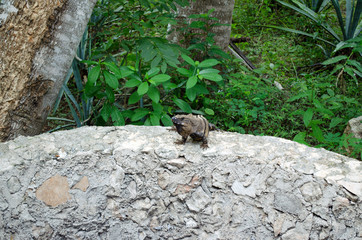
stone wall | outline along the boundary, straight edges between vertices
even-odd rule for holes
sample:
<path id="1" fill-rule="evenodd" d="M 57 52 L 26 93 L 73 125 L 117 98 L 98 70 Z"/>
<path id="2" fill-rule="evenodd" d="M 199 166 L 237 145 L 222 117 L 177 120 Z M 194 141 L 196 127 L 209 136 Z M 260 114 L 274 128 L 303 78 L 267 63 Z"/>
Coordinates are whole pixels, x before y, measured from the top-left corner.
<path id="1" fill-rule="evenodd" d="M 195 239 L 352 239 L 362 239 L 362 162 L 321 149 L 312 148 L 290 141 L 273 137 L 261 137 L 223 132 L 211 132 L 209 138 L 209 149 L 201 150 L 199 144 L 189 141 L 184 145 L 174 145 L 174 140 L 181 138 L 176 132 L 168 131 L 162 127 L 145 127 L 128 126 L 115 128 L 85 127 L 73 130 L 40 135 L 35 137 L 20 137 L 12 141 L 0 144 L 0 239 Z"/>

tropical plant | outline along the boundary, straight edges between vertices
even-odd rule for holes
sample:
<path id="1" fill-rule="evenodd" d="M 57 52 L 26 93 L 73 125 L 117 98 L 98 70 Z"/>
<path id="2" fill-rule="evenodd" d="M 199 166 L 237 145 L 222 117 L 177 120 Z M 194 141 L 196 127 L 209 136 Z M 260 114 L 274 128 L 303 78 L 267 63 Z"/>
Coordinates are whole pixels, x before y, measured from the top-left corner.
<path id="1" fill-rule="evenodd" d="M 309 18 L 315 22 L 320 26 L 331 36 L 336 40 L 332 41 L 322 38 L 317 35 L 289 28 L 268 25 L 267 27 L 274 28 L 290 32 L 307 36 L 316 39 L 320 40 L 334 47 L 339 43 L 357 37 L 361 33 L 362 27 L 362 22 L 360 22 L 360 19 L 362 11 L 362 1 L 358 1 L 346 0 L 346 10 L 344 14 L 337 0 L 329 0 L 331 1 L 338 19 L 339 27 L 339 31 L 333 28 L 333 23 L 330 24 L 324 20 L 323 16 L 318 12 L 320 8 L 311 9 L 304 3 L 300 1 L 296 0 L 291 0 L 295 5 L 279 0 L 278 1 L 279 3 L 292 9 L 300 13 Z M 319 2 L 320 6 L 325 6 L 327 3 L 324 1 L 314 1 Z M 311 6 L 319 6 L 317 4 Z M 338 34 L 340 31 L 342 35 Z M 342 17 L 345 16 L 345 19 Z"/>
<path id="2" fill-rule="evenodd" d="M 331 0 L 302 0 L 304 4 L 314 11 L 314 12 L 318 13 L 322 11 L 327 5 L 330 1 Z"/>
<path id="3" fill-rule="evenodd" d="M 88 59 L 91 55 L 91 49 L 89 45 L 91 39 L 88 36 L 88 27 L 84 33 L 76 53 L 76 57 L 74 58 L 65 80 L 56 100 L 55 104 L 53 108 L 53 116 L 58 109 L 61 101 L 64 95 L 64 97 L 70 109 L 73 119 L 54 117 L 48 117 L 48 120 L 52 120 L 61 121 L 67 122 L 67 124 L 61 125 L 50 131 L 54 131 L 63 128 L 74 127 L 72 126 L 80 127 L 86 124 L 90 118 L 92 114 L 92 108 L 93 98 L 84 97 L 83 91 L 84 89 L 82 77 L 88 70 L 86 66 L 82 61 L 82 59 Z M 73 75 L 77 91 L 77 97 L 72 93 L 67 84 Z"/>
<path id="4" fill-rule="evenodd" d="M 335 65 L 334 69 L 330 74 L 334 74 L 338 72 L 337 76 L 336 85 L 338 84 L 339 80 L 341 80 L 342 89 L 345 91 L 345 82 L 343 77 L 343 73 L 347 73 L 355 82 L 358 87 L 360 81 L 357 79 L 362 79 L 362 66 L 361 62 L 362 58 L 362 36 L 358 37 L 339 43 L 336 48 L 333 52 L 335 55 L 338 52 L 343 52 L 348 54 L 340 54 L 323 62 L 322 64 L 327 66 L 328 65 Z M 346 49 L 349 51 L 342 51 Z"/>

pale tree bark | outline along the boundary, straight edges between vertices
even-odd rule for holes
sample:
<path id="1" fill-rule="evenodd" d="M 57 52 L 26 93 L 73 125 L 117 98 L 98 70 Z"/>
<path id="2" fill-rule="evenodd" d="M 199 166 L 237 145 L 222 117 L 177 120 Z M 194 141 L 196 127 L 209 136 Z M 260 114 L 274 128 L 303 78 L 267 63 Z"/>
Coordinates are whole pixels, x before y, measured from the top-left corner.
<path id="1" fill-rule="evenodd" d="M 196 19 L 188 19 L 188 16 L 192 14 L 202 14 L 206 13 L 211 9 L 216 9 L 210 16 L 218 19 L 219 23 L 223 24 L 227 24 L 229 26 L 217 26 L 212 29 L 212 31 L 215 35 L 215 44 L 219 46 L 222 50 L 227 51 L 230 39 L 232 16 L 235 0 L 195 0 L 197 1 L 190 0 L 190 5 L 183 8 L 178 6 L 177 17 L 179 20 L 184 19 L 190 22 Z M 173 42 L 180 42 L 182 38 L 181 33 L 174 31 L 167 38 Z"/>
<path id="2" fill-rule="evenodd" d="M 20 135 L 34 135 L 40 133 L 50 110 L 53 105 L 74 57 L 76 50 L 89 19 L 96 0 L 2 0 L 0 7 L 0 107 L 0 141 L 12 139 Z"/>

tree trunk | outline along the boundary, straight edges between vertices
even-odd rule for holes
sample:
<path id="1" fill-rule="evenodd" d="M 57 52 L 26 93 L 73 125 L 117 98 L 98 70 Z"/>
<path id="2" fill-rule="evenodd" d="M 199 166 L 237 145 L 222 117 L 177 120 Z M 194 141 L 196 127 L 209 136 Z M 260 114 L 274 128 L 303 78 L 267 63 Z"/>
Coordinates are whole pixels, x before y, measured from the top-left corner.
<path id="1" fill-rule="evenodd" d="M 74 57 L 77 48 L 87 24 L 96 0 L 4 0 L 0 6 L 0 126 L 0 141 L 12 139 L 20 135 L 35 135 L 40 133 L 45 122 L 48 114 L 53 105 Z"/>
<path id="2" fill-rule="evenodd" d="M 217 18 L 221 24 L 226 24 L 229 26 L 217 26 L 212 29 L 212 31 L 215 35 L 215 44 L 219 46 L 222 50 L 227 51 L 230 39 L 231 27 L 232 19 L 232 15 L 234 7 L 234 0 L 198 0 L 194 1 L 190 0 L 190 5 L 184 8 L 178 7 L 177 18 L 180 19 L 187 19 L 188 24 L 194 19 L 188 19 L 188 16 L 192 14 L 202 14 L 206 13 L 211 9 L 216 9 L 210 16 Z M 179 32 L 173 31 L 167 38 L 173 42 L 179 42 L 183 39 Z"/>

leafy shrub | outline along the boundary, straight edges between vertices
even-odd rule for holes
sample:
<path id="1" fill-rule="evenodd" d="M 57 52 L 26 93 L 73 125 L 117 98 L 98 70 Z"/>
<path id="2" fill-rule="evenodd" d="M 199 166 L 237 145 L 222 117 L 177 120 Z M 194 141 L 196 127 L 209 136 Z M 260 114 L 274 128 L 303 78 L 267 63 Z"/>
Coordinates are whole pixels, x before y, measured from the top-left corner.
<path id="1" fill-rule="evenodd" d="M 98 4 L 91 19 L 90 28 L 90 37 L 93 48 L 88 60 L 84 60 L 79 63 L 87 66 L 88 74 L 81 76 L 87 81 L 81 82 L 77 92 L 81 96 L 77 99 L 91 104 L 91 112 L 86 124 L 107 125 L 123 125 L 128 123 L 150 125 L 158 125 L 162 124 L 168 126 L 173 124 L 168 114 L 172 114 L 176 111 L 200 113 L 197 109 L 203 110 L 207 113 L 212 114 L 212 109 L 203 109 L 202 99 L 205 95 L 209 95 L 221 85 L 223 79 L 218 70 L 213 68 L 221 62 L 209 56 L 216 53 L 222 56 L 222 51 L 213 45 L 213 34 L 205 37 L 210 40 L 203 44 L 203 57 L 198 61 L 192 60 L 189 50 L 200 49 L 200 42 L 191 39 L 193 43 L 188 50 L 169 42 L 164 38 L 167 24 L 174 21 L 174 17 L 171 13 L 171 9 L 176 9 L 173 1 L 168 0 L 151 2 L 147 0 L 143 1 L 103 1 Z M 70 91 L 66 91 L 66 98 L 77 126 L 83 125 L 82 111 L 78 102 Z M 209 34 L 204 27 L 213 25 L 208 23 L 212 11 L 206 14 L 190 16 L 194 18 L 201 17 L 196 25 L 192 23 L 188 28 L 197 28 L 205 34 Z M 77 84 L 79 78 L 74 74 Z M 185 4 L 180 1 L 175 1 L 180 4 Z M 74 103 L 78 112 L 73 108 Z M 135 17 L 138 21 L 134 21 Z"/>

